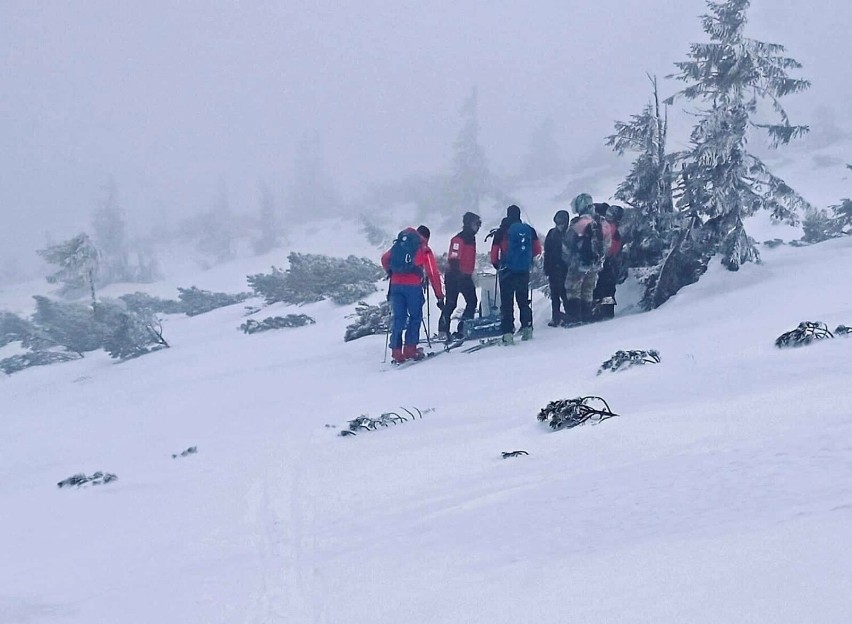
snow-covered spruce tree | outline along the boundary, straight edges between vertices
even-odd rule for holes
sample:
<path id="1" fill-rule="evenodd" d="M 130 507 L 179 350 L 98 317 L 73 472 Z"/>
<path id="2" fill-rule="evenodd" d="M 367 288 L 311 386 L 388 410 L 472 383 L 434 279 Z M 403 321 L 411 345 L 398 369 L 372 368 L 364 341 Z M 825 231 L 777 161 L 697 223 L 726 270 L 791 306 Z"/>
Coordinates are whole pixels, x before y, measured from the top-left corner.
<path id="1" fill-rule="evenodd" d="M 285 272 L 273 266 L 271 274 L 259 274 L 247 276 L 247 280 L 255 295 L 263 297 L 266 303 L 284 302 L 294 304 L 310 303 L 330 298 L 339 305 L 345 305 L 357 302 L 377 290 L 375 283 L 384 275 L 383 269 L 369 259 L 352 256 L 345 258 L 332 258 L 327 256 L 312 254 L 300 254 L 294 252 L 288 255 L 289 267 Z"/>
<path id="2" fill-rule="evenodd" d="M 318 131 L 304 133 L 298 144 L 293 170 L 293 177 L 286 194 L 286 208 L 288 216 L 294 219 L 298 217 L 304 218 L 316 215 L 329 215 L 339 210 L 341 202 L 333 181 L 327 170 L 323 155 L 322 142 Z"/>
<path id="3" fill-rule="evenodd" d="M 852 199 L 843 199 L 841 204 L 831 206 L 827 209 L 816 209 L 808 210 L 802 221 L 803 232 L 802 241 L 806 243 L 816 243 L 852 233 Z"/>
<path id="4" fill-rule="evenodd" d="M 260 205 L 257 217 L 257 227 L 259 234 L 253 241 L 253 249 L 256 255 L 262 255 L 272 250 L 279 244 L 280 226 L 275 204 L 275 199 L 272 193 L 266 185 L 262 185 L 260 189 Z"/>
<path id="5" fill-rule="evenodd" d="M 92 216 L 93 239 L 96 245 L 101 252 L 101 260 L 96 278 L 99 285 L 103 286 L 111 283 L 125 281 L 132 281 L 134 277 L 129 265 L 128 248 L 125 220 L 119 205 L 117 188 L 114 181 L 110 179 L 105 189 L 105 197 Z"/>
<path id="6" fill-rule="evenodd" d="M 95 278 L 100 264 L 100 251 L 92 242 L 87 234 L 81 233 L 73 238 L 37 251 L 48 263 L 57 265 L 60 269 L 46 278 L 49 283 L 56 283 L 63 284 L 59 294 L 70 295 L 78 294 L 88 286 L 91 297 L 93 310 L 96 309 Z"/>
<path id="7" fill-rule="evenodd" d="M 180 302 L 182 311 L 188 316 L 194 316 L 206 313 L 215 309 L 236 304 L 244 301 L 250 297 L 250 293 L 242 293 L 232 294 L 220 292 L 213 292 L 205 290 L 193 286 L 188 288 L 178 288 Z"/>
<path id="8" fill-rule="evenodd" d="M 378 305 L 374 306 L 370 305 L 363 301 L 359 301 L 356 306 L 355 312 L 345 318 L 354 318 L 354 321 L 346 327 L 344 338 L 344 342 L 351 341 L 365 336 L 385 333 L 388 329 L 391 315 L 390 306 L 387 301 L 381 301 Z"/>
<path id="9" fill-rule="evenodd" d="M 164 299 L 140 292 L 135 292 L 122 295 L 118 298 L 124 303 L 128 310 L 142 314 L 180 314 L 185 312 L 184 304 L 180 301 Z"/>
<path id="10" fill-rule="evenodd" d="M 852 235 L 852 199 L 847 198 L 842 200 L 841 204 L 830 207 L 833 212 L 832 222 L 834 223 L 833 230 L 837 235 Z"/>
<path id="11" fill-rule="evenodd" d="M 163 336 L 162 322 L 152 312 L 128 310 L 123 302 L 111 301 L 102 301 L 100 319 L 104 327 L 102 345 L 103 349 L 114 359 L 126 360 L 169 347 L 168 343 Z"/>
<path id="12" fill-rule="evenodd" d="M 60 302 L 41 296 L 34 296 L 36 303 L 36 310 L 32 317 L 32 322 L 44 336 L 40 345 L 32 345 L 43 348 L 50 345 L 57 345 L 77 354 L 82 357 L 84 353 L 101 349 L 106 331 L 105 326 L 97 320 L 91 309 L 85 304 L 73 302 Z"/>
<path id="13" fill-rule="evenodd" d="M 361 227 L 360 230 L 365 236 L 369 243 L 377 247 L 384 248 L 389 247 L 393 240 L 393 236 L 379 225 L 369 216 L 362 214 L 360 218 Z"/>
<path id="14" fill-rule="evenodd" d="M 27 336 L 31 335 L 34 331 L 34 327 L 31 322 L 26 319 L 20 317 L 13 313 L 4 311 L 0 311 L 0 348 L 12 342 L 23 342 Z"/>
<path id="15" fill-rule="evenodd" d="M 197 236 L 196 249 L 215 264 L 223 263 L 232 259 L 234 254 L 233 241 L 235 237 L 233 232 L 234 226 L 232 215 L 230 210 L 227 189 L 224 183 L 221 183 L 216 201 L 210 209 L 184 222 L 184 228 L 189 235 Z"/>
<path id="16" fill-rule="evenodd" d="M 544 181 L 556 179 L 565 172 L 565 164 L 560 152 L 559 146 L 556 140 L 556 130 L 555 123 L 551 118 L 547 118 L 536 127 L 531 136 L 528 149 L 522 167 L 522 172 L 525 179 L 533 181 Z"/>
<path id="17" fill-rule="evenodd" d="M 483 148 L 479 143 L 478 96 L 475 87 L 460 109 L 462 126 L 453 144 L 454 155 L 449 185 L 449 190 L 453 204 L 454 213 L 467 211 L 478 212 L 480 200 L 488 189 L 490 176 Z"/>
<path id="18" fill-rule="evenodd" d="M 632 115 L 629 122 L 615 122 L 615 133 L 607 137 L 606 142 L 621 157 L 626 151 L 638 153 L 626 178 L 619 185 L 614 197 L 634 209 L 626 214 L 621 228 L 625 237 L 631 241 L 627 254 L 627 262 L 629 267 L 644 267 L 655 266 L 661 261 L 666 250 L 670 248 L 676 234 L 673 229 L 675 217 L 672 189 L 674 156 L 667 154 L 667 108 L 661 113 L 656 77 L 649 77 L 653 86 L 652 99 L 638 115 Z"/>
<path id="19" fill-rule="evenodd" d="M 667 100 L 668 104 L 681 98 L 697 101 L 705 107 L 698 111 L 698 121 L 691 134 L 689 149 L 684 154 L 682 183 L 684 192 L 678 207 L 706 222 L 713 221 L 712 236 L 703 236 L 703 241 L 722 253 L 722 264 L 730 270 L 737 270 L 744 262 L 759 261 L 759 253 L 743 227 L 743 219 L 761 209 L 769 209 L 774 219 L 796 224 L 798 211 L 809 207 L 808 203 L 782 180 L 771 173 L 763 162 L 747 150 L 749 130 L 758 128 L 767 132 L 773 147 L 777 147 L 807 132 L 807 126 L 793 126 L 779 100 L 786 95 L 803 91 L 811 85 L 808 81 L 789 77 L 788 71 L 802 67 L 797 61 L 783 55 L 785 48 L 778 44 L 766 43 L 745 37 L 744 29 L 749 0 L 727 0 L 722 2 L 708 1 L 709 13 L 702 17 L 703 27 L 711 42 L 691 44 L 688 61 L 675 63 L 679 71 L 671 76 L 686 83 L 687 87 Z M 758 105 L 769 103 L 776 117 L 773 122 L 758 122 Z"/>

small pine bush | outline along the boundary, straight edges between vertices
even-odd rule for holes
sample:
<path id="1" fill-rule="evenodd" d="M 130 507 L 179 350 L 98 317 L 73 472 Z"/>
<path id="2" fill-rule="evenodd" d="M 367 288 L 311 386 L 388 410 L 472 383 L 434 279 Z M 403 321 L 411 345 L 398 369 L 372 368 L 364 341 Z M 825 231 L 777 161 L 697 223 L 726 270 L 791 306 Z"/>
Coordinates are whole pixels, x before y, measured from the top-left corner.
<path id="1" fill-rule="evenodd" d="M 256 295 L 263 297 L 267 304 L 279 302 L 294 304 L 302 304 L 320 301 L 328 298 L 341 305 L 351 304 L 378 290 L 375 283 L 385 275 L 382 268 L 367 258 L 352 256 L 345 258 L 333 258 L 322 255 L 293 253 L 288 256 L 290 266 L 285 272 L 273 266 L 271 274 L 259 274 L 247 276 L 248 283 Z"/>

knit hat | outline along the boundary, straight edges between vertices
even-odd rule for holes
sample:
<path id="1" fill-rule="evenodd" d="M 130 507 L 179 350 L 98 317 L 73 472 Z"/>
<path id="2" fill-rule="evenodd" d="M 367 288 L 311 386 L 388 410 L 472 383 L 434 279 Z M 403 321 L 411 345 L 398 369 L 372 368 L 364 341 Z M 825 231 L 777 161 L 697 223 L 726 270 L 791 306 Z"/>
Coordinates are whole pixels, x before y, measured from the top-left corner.
<path id="1" fill-rule="evenodd" d="M 466 212 L 463 216 L 463 226 L 466 227 L 471 225 L 475 223 L 481 223 L 481 218 L 476 214 L 472 212 Z"/>
<path id="2" fill-rule="evenodd" d="M 562 224 L 568 224 L 570 220 L 570 216 L 567 210 L 560 210 L 555 213 L 553 220 L 556 225 Z"/>
<path id="3" fill-rule="evenodd" d="M 586 193 L 581 193 L 574 198 L 571 203 L 572 209 L 579 215 L 584 214 L 588 214 L 591 212 L 593 205 L 592 197 Z"/>
<path id="4" fill-rule="evenodd" d="M 416 230 L 419 234 L 428 241 L 430 237 L 431 233 L 428 227 L 424 225 L 419 225 Z"/>
<path id="5" fill-rule="evenodd" d="M 506 213 L 508 218 L 513 219 L 520 220 L 521 216 L 521 211 L 519 207 L 513 204 L 508 207 Z"/>
<path id="6" fill-rule="evenodd" d="M 607 210 L 605 216 L 607 220 L 611 221 L 618 222 L 622 219 L 624 212 L 623 207 L 616 205 L 611 205 Z"/>

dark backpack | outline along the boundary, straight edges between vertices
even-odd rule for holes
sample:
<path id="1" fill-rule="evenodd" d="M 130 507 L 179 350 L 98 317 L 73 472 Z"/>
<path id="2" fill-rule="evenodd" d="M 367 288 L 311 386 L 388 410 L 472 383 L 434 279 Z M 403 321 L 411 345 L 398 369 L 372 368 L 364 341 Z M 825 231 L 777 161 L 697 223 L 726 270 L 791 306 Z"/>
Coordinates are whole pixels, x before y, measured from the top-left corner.
<path id="1" fill-rule="evenodd" d="M 593 219 L 585 228 L 582 235 L 577 238 L 578 243 L 577 248 L 577 257 L 581 264 L 591 266 L 599 263 L 603 256 L 603 238 L 601 226 L 598 219 Z"/>
<path id="2" fill-rule="evenodd" d="M 577 265 L 590 267 L 599 263 L 603 256 L 603 235 L 599 219 L 592 218 L 581 234 L 577 234 L 573 227 L 574 223 L 570 224 L 566 232 L 566 243 L 563 250 L 567 253 L 566 261 Z"/>
<path id="3" fill-rule="evenodd" d="M 521 222 L 514 222 L 509 227 L 505 234 L 507 242 L 506 251 L 502 259 L 501 268 L 512 273 L 526 273 L 530 271 L 532 265 L 533 253 L 533 230 L 529 225 Z"/>
<path id="4" fill-rule="evenodd" d="M 414 259 L 422 244 L 422 240 L 419 234 L 413 230 L 404 230 L 398 235 L 391 248 L 390 259 L 389 263 L 390 271 L 397 274 L 407 273 L 422 274 L 422 268 L 414 264 Z"/>

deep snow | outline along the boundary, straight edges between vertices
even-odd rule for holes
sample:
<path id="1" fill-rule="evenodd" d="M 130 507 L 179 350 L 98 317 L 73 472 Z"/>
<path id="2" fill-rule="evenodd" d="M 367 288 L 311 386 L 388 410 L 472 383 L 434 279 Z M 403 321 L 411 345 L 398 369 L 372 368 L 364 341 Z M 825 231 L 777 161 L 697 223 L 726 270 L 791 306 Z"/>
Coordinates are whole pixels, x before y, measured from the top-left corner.
<path id="1" fill-rule="evenodd" d="M 384 336 L 341 341 L 351 305 L 268 306 L 254 318 L 299 311 L 315 317 L 317 325 L 247 336 L 236 330 L 245 317 L 243 304 L 191 318 L 170 316 L 164 328 L 173 348 L 120 364 L 101 354 L 0 379 L 0 623 L 305 622 L 339 623 L 650 622 L 848 622 L 852 613 L 852 384 L 852 338 L 839 338 L 801 349 L 776 350 L 773 339 L 805 319 L 852 325 L 852 238 L 801 248 L 762 249 L 764 263 L 729 274 L 715 262 L 706 276 L 652 313 L 621 315 L 607 323 L 567 330 L 547 328 L 548 303 L 535 300 L 536 336 L 532 342 L 467 354 L 455 352 L 400 371 L 383 364 Z M 621 417 L 557 433 L 536 421 L 537 411 L 553 399 L 602 395 Z M 402 407 L 430 410 L 421 420 L 344 439 L 337 435 L 348 419 Z M 596 377 L 597 369 L 616 349 L 659 349 L 663 363 Z M 265 259 L 220 267 L 197 286 L 230 291 L 241 289 L 245 274 L 269 269 Z M 77 472 L 117 473 L 117 483 L 62 491 L 55 483 Z M 193 444 L 199 454 L 176 459 L 170 456 Z M 530 456 L 503 460 L 500 452 L 520 449 Z"/>

